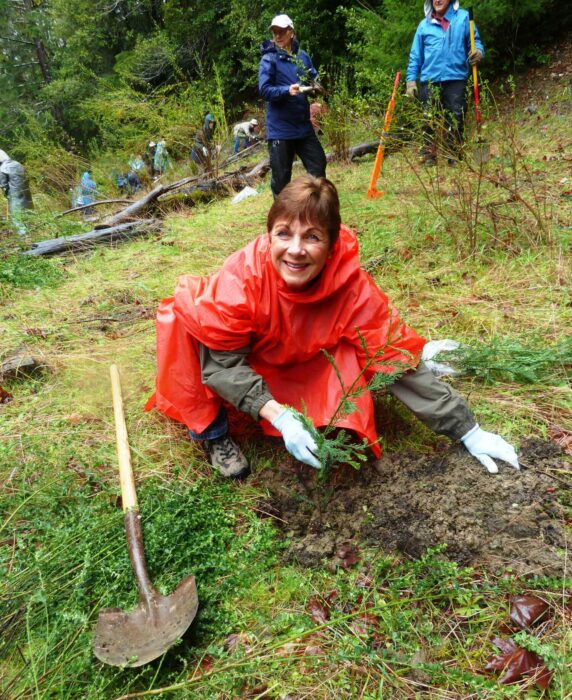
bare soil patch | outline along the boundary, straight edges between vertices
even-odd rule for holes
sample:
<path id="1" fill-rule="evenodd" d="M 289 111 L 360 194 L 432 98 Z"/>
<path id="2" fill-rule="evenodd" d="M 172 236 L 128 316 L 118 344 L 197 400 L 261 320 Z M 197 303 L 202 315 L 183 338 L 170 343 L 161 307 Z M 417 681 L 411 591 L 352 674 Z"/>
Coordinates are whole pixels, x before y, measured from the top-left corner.
<path id="1" fill-rule="evenodd" d="M 278 468 L 267 470 L 258 476 L 259 483 L 268 490 L 269 498 L 260 508 L 273 516 L 289 541 L 285 558 L 310 567 L 343 565 L 349 547 L 376 547 L 385 552 L 400 552 L 417 559 L 429 548 L 446 543 L 444 556 L 462 565 L 483 565 L 494 571 L 510 569 L 520 575 L 562 576 L 566 574 L 567 508 L 572 496 L 568 459 L 558 447 L 542 440 L 528 439 L 521 444 L 519 455 L 524 466 L 520 473 L 501 463 L 499 475 L 489 475 L 461 446 L 452 446 L 436 456 L 409 452 L 384 455 L 381 460 L 367 464 L 360 471 L 344 466 L 333 472 L 329 482 L 319 482 L 315 470 L 288 459 Z"/>

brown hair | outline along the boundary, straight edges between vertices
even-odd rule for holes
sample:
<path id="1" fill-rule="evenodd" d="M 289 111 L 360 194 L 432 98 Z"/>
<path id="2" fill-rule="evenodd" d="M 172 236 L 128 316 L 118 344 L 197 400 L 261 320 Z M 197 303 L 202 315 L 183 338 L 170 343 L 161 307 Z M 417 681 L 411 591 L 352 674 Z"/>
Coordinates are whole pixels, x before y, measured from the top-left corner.
<path id="1" fill-rule="evenodd" d="M 267 231 L 271 231 L 277 221 L 283 219 L 289 222 L 296 218 L 305 223 L 317 225 L 327 232 L 331 248 L 338 238 L 341 221 L 339 198 L 334 184 L 325 177 L 316 177 L 309 175 L 299 177 L 287 185 L 277 197 L 268 214 L 267 221 Z"/>

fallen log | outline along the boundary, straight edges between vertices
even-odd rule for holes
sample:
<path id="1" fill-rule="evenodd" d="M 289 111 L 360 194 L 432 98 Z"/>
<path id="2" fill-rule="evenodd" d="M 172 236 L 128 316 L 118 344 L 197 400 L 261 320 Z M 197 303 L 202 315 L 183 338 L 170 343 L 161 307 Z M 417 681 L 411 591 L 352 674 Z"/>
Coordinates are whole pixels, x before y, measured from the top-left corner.
<path id="1" fill-rule="evenodd" d="M 134 201 L 127 207 L 108 218 L 103 223 L 95 225 L 94 230 L 113 228 L 127 219 L 137 218 L 144 210 L 162 194 L 173 188 L 165 185 L 159 185 L 139 199 Z M 189 178 L 184 179 L 189 181 Z"/>
<path id="2" fill-rule="evenodd" d="M 24 376 L 27 377 L 45 368 L 42 362 L 30 354 L 25 349 L 21 349 L 0 364 L 0 380 L 4 381 Z"/>
<path id="3" fill-rule="evenodd" d="M 76 251 L 85 249 L 103 242 L 111 242 L 146 234 L 160 229 L 161 223 L 158 219 L 148 219 L 129 222 L 102 229 L 95 229 L 84 234 L 41 241 L 32 244 L 32 248 L 22 254 L 30 256 L 44 256 L 57 255 L 72 250 Z"/>
<path id="4" fill-rule="evenodd" d="M 241 169 L 201 182 L 204 175 L 191 176 L 169 184 L 159 184 L 152 190 L 139 199 L 133 202 L 128 206 L 94 227 L 95 229 L 112 227 L 139 214 L 163 195 L 186 186 L 194 182 L 200 182 L 195 189 L 186 192 L 186 194 L 201 190 L 206 191 L 213 189 L 211 184 L 214 180 L 221 185 L 228 181 L 228 177 L 237 176 Z M 222 169 L 226 165 L 246 157 L 260 145 L 256 143 L 238 154 L 233 155 L 218 166 Z M 259 176 L 256 172 L 252 176 L 249 172 L 243 177 L 254 177 Z M 257 171 L 257 165 L 251 172 Z M 262 172 L 263 175 L 268 168 Z"/>
<path id="5" fill-rule="evenodd" d="M 349 148 L 347 154 L 347 160 L 352 160 L 355 158 L 372 153 L 376 153 L 379 144 L 378 140 L 374 142 L 366 142 Z M 344 156 L 337 151 L 327 153 L 326 157 L 328 162 L 331 162 L 339 159 Z"/>

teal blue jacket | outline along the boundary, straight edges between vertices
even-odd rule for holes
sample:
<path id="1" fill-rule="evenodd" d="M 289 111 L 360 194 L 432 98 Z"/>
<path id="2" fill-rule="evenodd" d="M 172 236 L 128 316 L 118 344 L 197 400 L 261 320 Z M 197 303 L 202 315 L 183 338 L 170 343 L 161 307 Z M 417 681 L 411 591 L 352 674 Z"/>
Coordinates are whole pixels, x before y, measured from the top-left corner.
<path id="1" fill-rule="evenodd" d="M 431 18 L 430 4 L 426 18 L 421 21 L 416 31 L 410 53 L 407 75 L 407 81 L 436 82 L 455 80 L 466 80 L 469 74 L 470 67 L 468 61 L 470 50 L 469 14 L 466 10 L 459 8 L 458 2 L 451 2 L 444 17 L 451 23 L 446 32 L 436 20 Z M 475 46 L 484 55 L 484 48 L 475 24 Z"/>

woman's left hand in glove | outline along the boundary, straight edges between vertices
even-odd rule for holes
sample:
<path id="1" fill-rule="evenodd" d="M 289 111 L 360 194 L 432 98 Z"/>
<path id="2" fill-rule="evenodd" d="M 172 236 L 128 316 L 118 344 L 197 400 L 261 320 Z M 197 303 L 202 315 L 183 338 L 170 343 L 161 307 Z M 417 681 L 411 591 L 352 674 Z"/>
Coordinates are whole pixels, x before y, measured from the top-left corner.
<path id="1" fill-rule="evenodd" d="M 518 470 L 520 469 L 516 452 L 513 446 L 506 441 L 499 435 L 482 430 L 477 424 L 461 438 L 466 448 L 491 474 L 498 473 L 498 467 L 492 458 L 499 459 L 508 463 L 514 468 Z"/>

